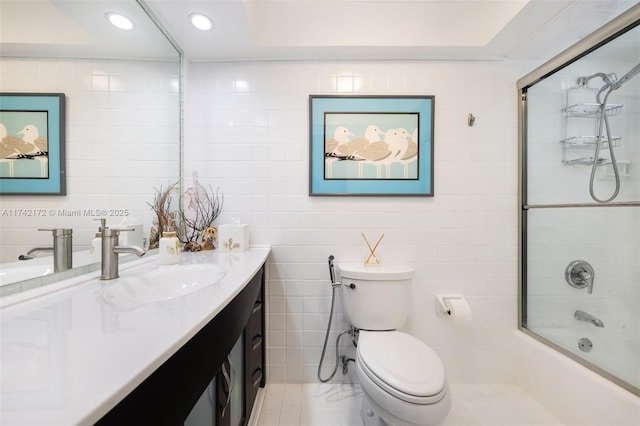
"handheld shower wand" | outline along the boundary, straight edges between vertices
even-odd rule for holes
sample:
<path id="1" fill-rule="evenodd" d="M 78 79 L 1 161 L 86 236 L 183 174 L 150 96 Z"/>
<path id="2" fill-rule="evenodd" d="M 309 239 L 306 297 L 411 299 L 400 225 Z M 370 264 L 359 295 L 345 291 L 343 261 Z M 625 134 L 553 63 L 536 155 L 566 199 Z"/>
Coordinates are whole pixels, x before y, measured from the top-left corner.
<path id="1" fill-rule="evenodd" d="M 620 189 L 620 178 L 617 163 L 615 156 L 609 122 L 606 109 L 609 95 L 635 76 L 640 72 L 640 62 L 629 71 L 622 78 L 618 79 L 615 73 L 596 73 L 589 76 L 579 77 L 576 82 L 580 86 L 586 86 L 591 79 L 599 77 L 603 80 L 604 84 L 597 92 L 596 96 L 596 100 L 600 107 L 600 120 L 598 128 L 598 133 L 591 171 L 589 185 L 589 191 L 592 198 L 595 202 L 606 203 L 612 201 L 617 197 Z M 603 142 L 604 131 L 606 131 L 608 146 L 615 178 L 615 187 L 614 191 L 610 197 L 606 199 L 601 199 L 596 196 L 594 189 L 595 174 L 597 167 L 601 162 L 599 155 Z M 604 94 L 604 98 L 600 97 Z"/>

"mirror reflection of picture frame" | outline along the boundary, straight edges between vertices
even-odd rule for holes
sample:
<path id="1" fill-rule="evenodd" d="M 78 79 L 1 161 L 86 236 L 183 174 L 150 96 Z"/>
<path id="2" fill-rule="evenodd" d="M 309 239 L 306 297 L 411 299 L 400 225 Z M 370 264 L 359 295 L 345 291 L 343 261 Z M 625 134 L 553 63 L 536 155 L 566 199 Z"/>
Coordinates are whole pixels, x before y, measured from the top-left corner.
<path id="1" fill-rule="evenodd" d="M 0 93 L 0 194 L 25 195 L 39 194 L 44 195 L 66 195 L 65 162 L 65 95 L 61 93 Z"/>
<path id="2" fill-rule="evenodd" d="M 310 163 L 309 196 L 323 195 L 338 196 L 344 195 L 385 196 L 433 196 L 434 102 L 434 96 L 355 96 L 309 95 L 310 129 Z"/>

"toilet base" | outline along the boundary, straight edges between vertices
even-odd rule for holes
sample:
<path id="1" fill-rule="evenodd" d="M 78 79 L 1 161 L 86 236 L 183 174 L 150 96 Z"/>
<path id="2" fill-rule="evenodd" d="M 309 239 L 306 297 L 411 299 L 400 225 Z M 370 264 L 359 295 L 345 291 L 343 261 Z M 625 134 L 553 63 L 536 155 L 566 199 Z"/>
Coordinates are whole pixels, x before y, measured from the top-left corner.
<path id="1" fill-rule="evenodd" d="M 418 424 L 405 421 L 396 417 L 383 408 L 368 396 L 366 392 L 363 392 L 363 399 L 361 411 L 361 415 L 363 420 L 364 426 L 436 426 L 444 419 L 440 418 L 435 422 L 428 419 L 422 419 L 423 421 Z M 446 401 L 446 414 L 450 410 L 450 399 Z"/>
<path id="2" fill-rule="evenodd" d="M 366 394 L 363 394 L 363 399 L 361 411 L 364 426 L 388 426 L 389 424 L 381 418 L 373 408 L 372 404 L 374 404 L 378 407 L 376 409 L 381 408 L 374 402 L 369 400 Z"/>

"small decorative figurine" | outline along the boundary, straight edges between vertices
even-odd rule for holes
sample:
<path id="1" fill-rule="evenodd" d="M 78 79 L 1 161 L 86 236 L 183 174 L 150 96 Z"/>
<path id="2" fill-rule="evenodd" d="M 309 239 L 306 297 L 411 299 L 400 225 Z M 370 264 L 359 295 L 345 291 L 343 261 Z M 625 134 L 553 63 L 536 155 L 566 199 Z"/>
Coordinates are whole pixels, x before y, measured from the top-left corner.
<path id="1" fill-rule="evenodd" d="M 205 228 L 202 234 L 202 243 L 203 241 L 202 248 L 204 250 L 213 250 L 216 248 L 214 242 L 217 237 L 217 230 L 214 226 L 210 226 Z"/>

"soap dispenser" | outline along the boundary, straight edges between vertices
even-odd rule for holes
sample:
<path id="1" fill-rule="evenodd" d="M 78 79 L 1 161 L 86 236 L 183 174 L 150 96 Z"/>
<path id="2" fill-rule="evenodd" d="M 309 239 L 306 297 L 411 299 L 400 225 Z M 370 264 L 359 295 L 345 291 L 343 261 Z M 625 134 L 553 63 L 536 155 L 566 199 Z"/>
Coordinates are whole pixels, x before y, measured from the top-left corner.
<path id="1" fill-rule="evenodd" d="M 160 264 L 167 265 L 179 263 L 180 258 L 179 241 L 176 232 L 171 229 L 173 228 L 168 228 L 168 230 L 163 232 L 162 237 L 159 242 L 159 258 Z"/>

